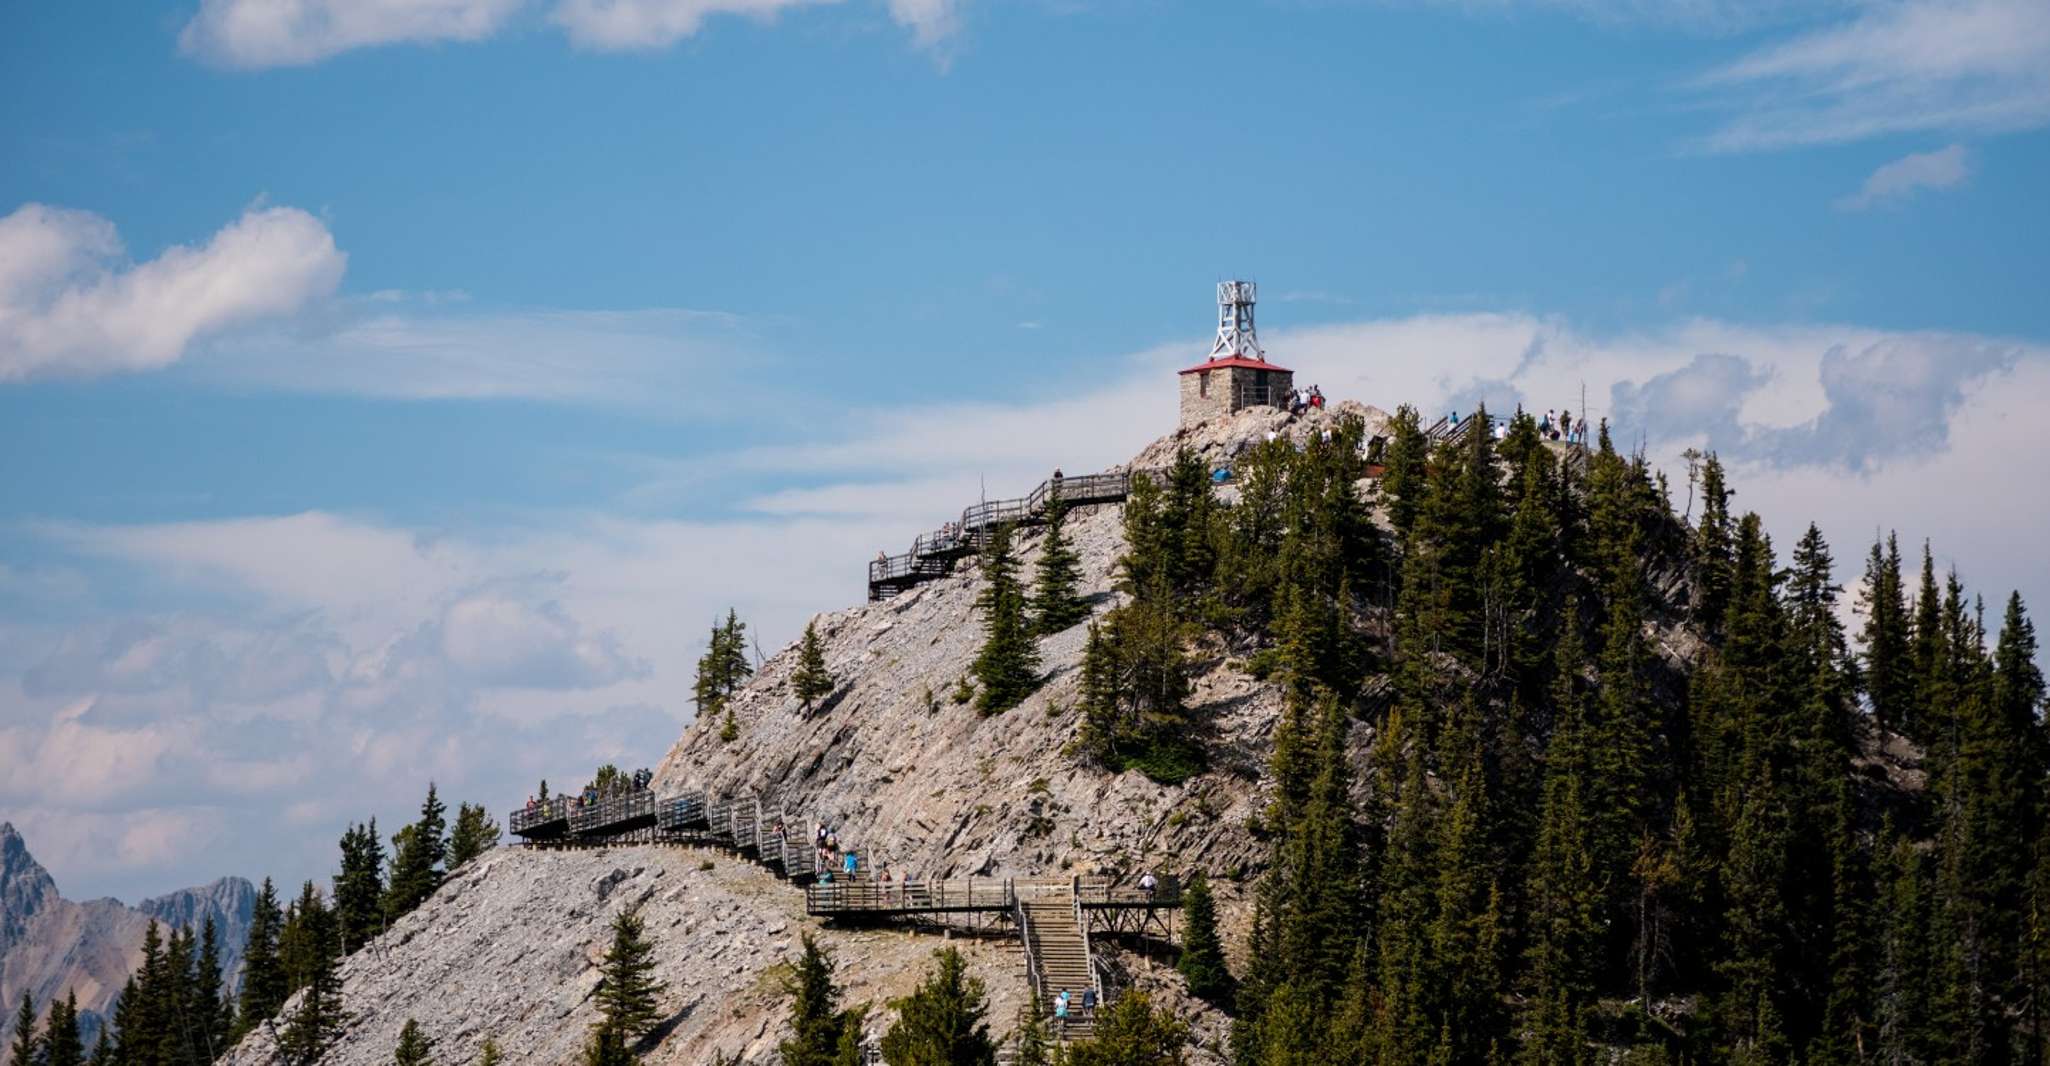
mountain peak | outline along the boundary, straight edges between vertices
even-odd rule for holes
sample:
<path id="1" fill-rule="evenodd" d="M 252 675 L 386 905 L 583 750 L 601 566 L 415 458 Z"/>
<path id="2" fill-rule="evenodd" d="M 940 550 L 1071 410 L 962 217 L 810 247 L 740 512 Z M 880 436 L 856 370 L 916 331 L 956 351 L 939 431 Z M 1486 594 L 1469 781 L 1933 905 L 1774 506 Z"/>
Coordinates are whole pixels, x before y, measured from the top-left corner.
<path id="1" fill-rule="evenodd" d="M 29 919 L 49 902 L 58 898 L 56 885 L 48 873 L 30 854 L 24 838 L 10 822 L 0 822 L 0 958 L 23 935 Z"/>

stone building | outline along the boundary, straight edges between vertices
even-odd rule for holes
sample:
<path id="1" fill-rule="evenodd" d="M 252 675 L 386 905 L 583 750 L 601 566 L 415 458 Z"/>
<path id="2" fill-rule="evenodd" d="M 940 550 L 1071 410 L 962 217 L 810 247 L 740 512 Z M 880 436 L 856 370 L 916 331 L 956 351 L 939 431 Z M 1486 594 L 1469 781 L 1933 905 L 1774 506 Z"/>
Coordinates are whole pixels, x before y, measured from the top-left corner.
<path id="1" fill-rule="evenodd" d="M 1207 362 L 1180 371 L 1180 425 L 1191 426 L 1253 406 L 1285 407 L 1293 385 L 1293 371 L 1268 362 L 1257 340 L 1254 322 L 1255 282 L 1229 281 L 1218 284 L 1219 323 L 1217 337 Z"/>

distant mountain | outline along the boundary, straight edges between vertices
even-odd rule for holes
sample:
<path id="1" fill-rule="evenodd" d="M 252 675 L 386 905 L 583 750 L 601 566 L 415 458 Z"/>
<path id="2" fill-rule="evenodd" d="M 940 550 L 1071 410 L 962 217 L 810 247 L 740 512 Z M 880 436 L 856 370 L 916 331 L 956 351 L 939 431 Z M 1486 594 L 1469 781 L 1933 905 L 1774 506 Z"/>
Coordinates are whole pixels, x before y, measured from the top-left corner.
<path id="1" fill-rule="evenodd" d="M 147 900 L 132 908 L 112 898 L 75 902 L 63 898 L 47 871 L 38 864 L 11 823 L 0 822 L 0 1002 L 10 1006 L 0 1014 L 0 1046 L 12 1037 L 13 1009 L 25 990 L 43 1011 L 51 1000 L 75 991 L 89 1038 L 101 1024 L 119 990 L 139 962 L 146 929 L 152 917 L 165 927 L 201 926 L 209 915 L 215 921 L 230 988 L 239 983 L 242 950 L 253 908 L 255 889 L 246 879 L 230 877 Z"/>

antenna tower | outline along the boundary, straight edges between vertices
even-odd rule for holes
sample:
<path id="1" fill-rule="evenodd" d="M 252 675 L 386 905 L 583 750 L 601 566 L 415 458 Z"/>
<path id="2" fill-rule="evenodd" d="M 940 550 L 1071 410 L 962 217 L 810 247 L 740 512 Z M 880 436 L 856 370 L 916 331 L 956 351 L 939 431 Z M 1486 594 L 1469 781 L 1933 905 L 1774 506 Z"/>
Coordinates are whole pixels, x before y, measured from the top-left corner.
<path id="1" fill-rule="evenodd" d="M 1245 358 L 1264 362 L 1264 353 L 1258 342 L 1255 328 L 1254 311 L 1257 294 L 1257 284 L 1249 281 L 1234 280 L 1219 283 L 1217 287 L 1219 314 L 1218 331 L 1210 359 Z"/>

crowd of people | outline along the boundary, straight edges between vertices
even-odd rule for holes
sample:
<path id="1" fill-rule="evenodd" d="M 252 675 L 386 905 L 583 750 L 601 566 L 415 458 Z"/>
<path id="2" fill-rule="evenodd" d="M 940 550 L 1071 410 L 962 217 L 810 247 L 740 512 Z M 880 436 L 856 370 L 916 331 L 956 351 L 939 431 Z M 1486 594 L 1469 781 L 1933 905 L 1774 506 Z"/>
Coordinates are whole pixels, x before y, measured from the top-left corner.
<path id="1" fill-rule="evenodd" d="M 1313 384 L 1306 390 L 1291 389 L 1289 394 L 1287 408 L 1291 415 L 1299 415 L 1310 409 L 1322 409 L 1326 402 L 1320 386 Z"/>
<path id="2" fill-rule="evenodd" d="M 602 801 L 648 790 L 652 782 L 652 770 L 644 768 L 635 771 L 630 775 L 610 777 L 601 783 L 596 781 L 586 785 L 582 792 L 573 797 L 560 796 L 538 799 L 530 793 L 524 808 L 530 812 L 538 811 L 548 802 L 567 803 L 571 810 L 579 810 L 594 806 Z"/>
<path id="3" fill-rule="evenodd" d="M 1545 439 L 1582 445 L 1586 445 L 1587 424 L 1585 418 L 1576 423 L 1569 410 L 1560 411 L 1555 419 L 1553 411 L 1548 410 L 1539 422 L 1539 432 Z"/>

